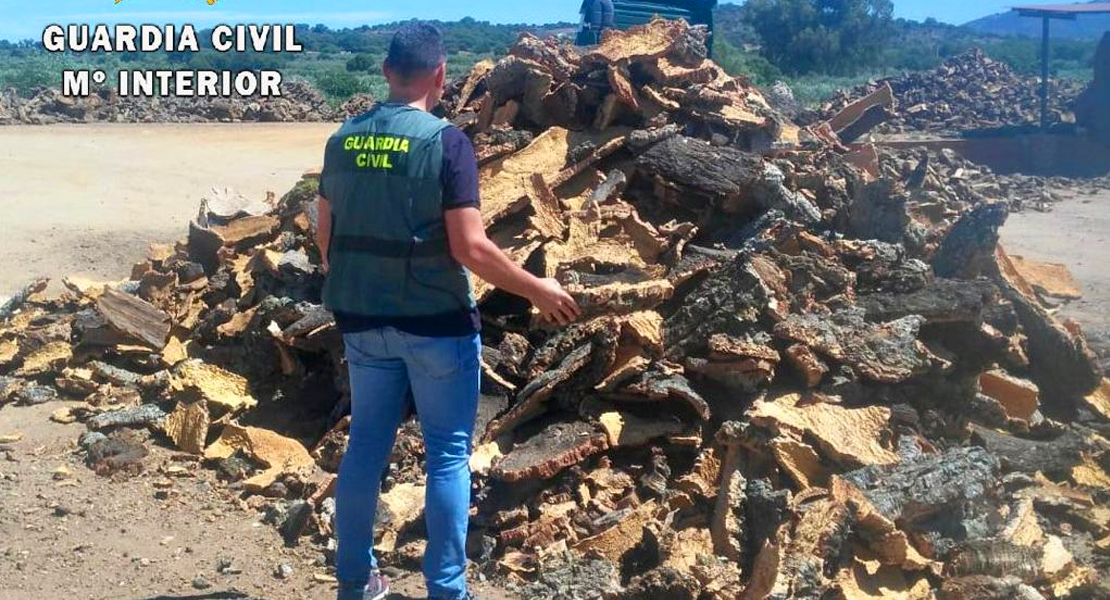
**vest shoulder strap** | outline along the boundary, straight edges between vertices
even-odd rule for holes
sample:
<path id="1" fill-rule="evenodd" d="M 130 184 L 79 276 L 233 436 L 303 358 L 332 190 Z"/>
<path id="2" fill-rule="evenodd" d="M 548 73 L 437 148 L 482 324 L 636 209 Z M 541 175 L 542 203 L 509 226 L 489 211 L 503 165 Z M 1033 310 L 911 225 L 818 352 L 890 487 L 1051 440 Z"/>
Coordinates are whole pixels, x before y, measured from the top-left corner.
<path id="1" fill-rule="evenodd" d="M 341 129 L 341 134 L 364 131 L 368 128 L 385 133 L 403 133 L 415 138 L 428 139 L 434 138 L 451 124 L 429 113 L 407 105 L 379 103 L 368 112 L 348 120 Z M 392 128 L 398 131 L 385 131 Z"/>

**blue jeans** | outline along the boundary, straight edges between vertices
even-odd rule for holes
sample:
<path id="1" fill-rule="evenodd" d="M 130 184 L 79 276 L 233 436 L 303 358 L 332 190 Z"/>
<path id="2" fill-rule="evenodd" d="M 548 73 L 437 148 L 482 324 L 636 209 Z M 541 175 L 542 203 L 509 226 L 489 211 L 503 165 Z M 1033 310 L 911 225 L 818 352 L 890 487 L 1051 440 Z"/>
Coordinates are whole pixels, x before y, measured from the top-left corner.
<path id="1" fill-rule="evenodd" d="M 342 587 L 365 585 L 371 571 L 378 566 L 373 555 L 373 531 L 381 477 L 386 467 L 411 390 L 426 446 L 427 481 L 425 515 L 428 535 L 424 571 L 430 598 L 456 599 L 466 596 L 466 544 L 470 498 L 469 456 L 476 416 L 480 382 L 479 358 L 481 345 L 479 336 L 436 338 L 419 337 L 388 327 L 344 336 L 352 393 L 352 418 L 348 448 L 341 465 L 336 493 L 337 509 L 337 575 Z"/>

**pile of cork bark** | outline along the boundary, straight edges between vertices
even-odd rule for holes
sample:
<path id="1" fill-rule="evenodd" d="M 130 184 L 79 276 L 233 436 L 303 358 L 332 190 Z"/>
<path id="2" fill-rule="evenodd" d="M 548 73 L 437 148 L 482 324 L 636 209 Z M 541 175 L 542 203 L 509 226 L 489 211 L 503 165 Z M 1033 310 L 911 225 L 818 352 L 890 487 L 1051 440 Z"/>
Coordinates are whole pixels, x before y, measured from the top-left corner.
<path id="1" fill-rule="evenodd" d="M 1001 198 L 1008 200 L 1012 211 L 1036 210 L 1051 211 L 1057 203 L 1076 196 L 1094 196 L 1110 187 L 1110 177 L 1106 176 L 1076 178 L 1072 177 L 1036 175 L 1020 173 L 997 173 L 987 166 L 970 161 L 951 149 L 934 150 L 922 147 L 918 148 L 883 148 L 880 152 L 880 163 L 890 176 L 909 180 L 915 177 L 933 177 L 937 185 L 958 188 L 951 191 L 964 197 Z"/>
<path id="2" fill-rule="evenodd" d="M 980 49 L 976 48 L 951 58 L 933 70 L 907 73 L 838 92 L 820 107 L 802 118 L 805 122 L 827 118 L 850 102 L 885 85 L 889 85 L 902 106 L 902 111 L 878 129 L 878 133 L 888 134 L 922 132 L 937 134 L 953 134 L 963 131 L 1040 124 L 1040 83 L 1038 77 L 1024 76 L 1014 71 L 1006 64 L 989 58 Z M 1052 123 L 1075 122 L 1070 106 L 1083 89 L 1083 84 L 1075 80 L 1054 78 L 1050 82 L 1050 119 Z"/>
<path id="3" fill-rule="evenodd" d="M 847 150 L 828 124 L 801 129 L 772 110 L 757 89 L 705 59 L 704 30 L 659 20 L 628 32 L 610 34 L 588 53 L 525 35 L 503 60 L 481 64 L 453 86 L 442 112 L 472 136 L 481 157 L 482 211 L 492 236 L 520 265 L 563 282 L 585 310 L 581 321 L 565 329 L 548 329 L 521 300 L 476 281 L 484 318 L 483 393 L 475 442 L 471 557 L 484 573 L 509 578 L 533 598 L 688 599 L 838 598 L 971 599 L 1101 597 L 1110 558 L 1110 391 L 1076 324 L 1057 320 L 1046 307 L 1077 293 L 1065 269 L 1005 255 L 997 235 L 1009 212 L 1006 199 L 941 178 L 928 163 L 907 173 L 885 166 L 873 149 Z M 88 425 L 81 441 L 91 467 L 108 474 L 139 470 L 151 442 L 200 456 L 258 509 L 281 512 L 281 534 L 333 549 L 334 475 L 345 447 L 347 394 L 341 338 L 319 299 L 323 276 L 311 239 L 316 181 L 310 176 L 283 197 L 260 202 L 221 192 L 207 198 L 184 243 L 153 248 L 128 281 L 107 285 L 70 279 L 62 297 L 47 300 L 38 281 L 0 307 L 0 402 L 37 403 L 60 397 L 79 399 L 54 415 Z M 401 432 L 383 488 L 377 545 L 383 564 L 418 566 L 422 552 L 422 443 L 411 422 Z"/>
<path id="4" fill-rule="evenodd" d="M 113 89 L 103 88 L 86 97 L 64 96 L 59 89 L 41 89 L 25 99 L 13 90 L 0 91 L 0 125 L 109 122 L 114 123 L 289 122 L 340 121 L 365 109 L 371 102 L 365 94 L 357 96 L 338 107 L 331 107 L 321 92 L 306 83 L 294 81 L 283 83 L 281 96 L 272 98 L 177 98 L 120 97 Z"/>

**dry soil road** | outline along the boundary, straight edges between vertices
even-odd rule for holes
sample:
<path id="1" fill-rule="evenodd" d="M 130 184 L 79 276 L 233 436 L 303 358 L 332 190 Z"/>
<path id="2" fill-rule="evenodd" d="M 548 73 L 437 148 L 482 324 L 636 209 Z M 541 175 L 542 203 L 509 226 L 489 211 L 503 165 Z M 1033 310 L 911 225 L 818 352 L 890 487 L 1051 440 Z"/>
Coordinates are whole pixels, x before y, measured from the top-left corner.
<path id="1" fill-rule="evenodd" d="M 5 296 L 33 277 L 77 274 L 99 279 L 118 279 L 129 275 L 131 265 L 141 259 L 151 241 L 172 241 L 183 237 L 189 219 L 196 215 L 200 198 L 214 187 L 232 187 L 252 197 L 288 191 L 304 171 L 321 164 L 324 142 L 337 125 L 325 124 L 144 125 L 122 124 L 33 127 L 0 127 L 0 294 Z"/>
<path id="2" fill-rule="evenodd" d="M 1080 284 L 1084 297 L 1061 307 L 1060 314 L 1079 322 L 1102 358 L 1104 366 L 1110 364 L 1110 190 L 1105 190 L 1098 194 L 1069 197 L 1056 204 L 1051 212 L 1043 213 L 1031 211 L 1011 215 L 1002 233 L 1002 243 L 1009 253 L 1040 261 L 1063 263 L 1067 265 Z"/>

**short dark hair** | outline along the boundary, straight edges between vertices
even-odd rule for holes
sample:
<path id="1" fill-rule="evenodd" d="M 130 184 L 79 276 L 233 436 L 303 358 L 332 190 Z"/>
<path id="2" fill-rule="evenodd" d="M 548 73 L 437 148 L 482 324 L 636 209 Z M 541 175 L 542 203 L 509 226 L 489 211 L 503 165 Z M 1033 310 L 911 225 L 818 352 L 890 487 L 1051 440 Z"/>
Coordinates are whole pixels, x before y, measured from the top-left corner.
<path id="1" fill-rule="evenodd" d="M 385 65 L 400 76 L 405 77 L 427 73 L 434 70 L 446 61 L 446 54 L 441 33 L 437 27 L 427 23 L 411 22 L 403 25 L 397 30 L 392 40 Z"/>

